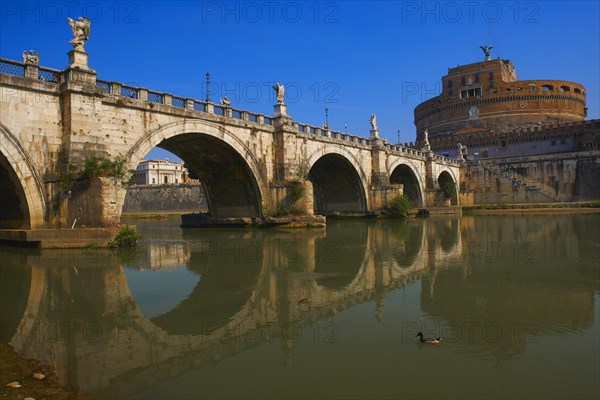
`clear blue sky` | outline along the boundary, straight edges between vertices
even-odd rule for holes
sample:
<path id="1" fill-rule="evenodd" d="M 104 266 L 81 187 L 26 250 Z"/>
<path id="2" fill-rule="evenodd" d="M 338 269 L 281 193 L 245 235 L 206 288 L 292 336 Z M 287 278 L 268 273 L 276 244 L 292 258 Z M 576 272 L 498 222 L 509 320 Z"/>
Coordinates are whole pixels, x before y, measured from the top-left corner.
<path id="1" fill-rule="evenodd" d="M 445 2 L 397 1 L 368 2 L 356 1 L 257 1 L 253 2 L 69 1 L 32 2 L 2 0 L 0 12 L 0 57 L 20 60 L 22 51 L 32 49 L 40 53 L 41 65 L 61 69 L 66 66 L 71 32 L 65 18 L 87 15 L 92 22 L 90 40 L 85 44 L 90 66 L 101 78 L 199 99 L 205 98 L 205 71 L 211 71 L 214 101 L 227 94 L 234 107 L 272 115 L 275 99 L 270 85 L 277 81 L 286 85 L 287 110 L 294 120 L 320 126 L 325 120 L 324 108 L 329 107 L 329 120 L 331 128 L 356 134 L 368 137 L 370 112 L 376 113 L 381 135 L 393 143 L 397 143 L 397 129 L 401 130 L 401 142 L 414 141 L 413 108 L 440 91 L 440 82 L 448 67 L 483 60 L 480 44 L 493 44 L 492 56 L 513 61 L 520 79 L 561 79 L 582 83 L 587 89 L 588 119 L 600 117 L 600 13 L 598 1 L 453 1 Z M 160 151 L 149 155 L 161 157 Z"/>

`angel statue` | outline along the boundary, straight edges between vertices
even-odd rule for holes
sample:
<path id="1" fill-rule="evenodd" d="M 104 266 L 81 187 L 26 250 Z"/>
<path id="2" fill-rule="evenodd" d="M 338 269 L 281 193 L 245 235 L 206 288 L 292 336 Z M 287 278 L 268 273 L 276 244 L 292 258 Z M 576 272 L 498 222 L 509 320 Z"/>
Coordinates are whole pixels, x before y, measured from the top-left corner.
<path id="1" fill-rule="evenodd" d="M 278 105 L 279 104 L 283 104 L 284 94 L 284 85 L 282 85 L 277 82 L 275 86 L 272 86 L 276 93 L 276 97 Z"/>
<path id="2" fill-rule="evenodd" d="M 491 54 L 491 50 L 493 47 L 485 45 L 484 46 L 480 46 L 480 47 L 484 53 L 484 59 L 485 61 L 489 61 L 492 59 Z"/>
<path id="3" fill-rule="evenodd" d="M 424 134 L 424 139 L 425 145 L 429 145 L 430 144 L 429 141 L 429 136 L 428 131 L 429 130 L 425 129 Z"/>
<path id="4" fill-rule="evenodd" d="M 27 51 L 23 51 L 22 55 L 23 59 L 23 63 L 38 65 L 39 63 L 39 54 L 34 52 L 33 50 L 30 50 L 28 54 Z"/>
<path id="5" fill-rule="evenodd" d="M 69 43 L 74 47 L 74 50 L 84 51 L 84 41 L 87 41 L 89 39 L 90 29 L 90 20 L 86 17 L 78 17 L 77 22 L 69 17 L 67 19 L 70 26 L 72 30 L 74 37 Z"/>
<path id="6" fill-rule="evenodd" d="M 224 98 L 220 98 L 220 102 L 222 106 L 226 107 L 230 107 L 230 101 L 226 95 Z"/>
<path id="7" fill-rule="evenodd" d="M 371 125 L 373 131 L 377 131 L 378 130 L 377 128 L 376 115 L 373 113 L 371 113 L 370 121 L 369 121 Z"/>

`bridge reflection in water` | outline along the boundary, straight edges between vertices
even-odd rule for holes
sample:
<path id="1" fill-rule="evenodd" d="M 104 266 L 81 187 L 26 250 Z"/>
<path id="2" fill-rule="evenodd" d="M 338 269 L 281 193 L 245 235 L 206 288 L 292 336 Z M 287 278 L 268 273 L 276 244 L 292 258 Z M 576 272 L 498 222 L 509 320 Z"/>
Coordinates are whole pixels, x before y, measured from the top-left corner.
<path id="1" fill-rule="evenodd" d="M 21 355 L 55 365 L 62 381 L 85 392 L 99 392 L 113 396 L 152 395 L 152 390 L 173 390 L 188 394 L 199 390 L 189 374 L 206 364 L 220 364 L 221 360 L 235 360 L 244 370 L 230 380 L 249 381 L 268 371 L 282 380 L 273 386 L 273 395 L 312 397 L 372 395 L 395 397 L 394 373 L 406 374 L 403 380 L 408 397 L 423 389 L 412 381 L 432 363 L 412 341 L 417 330 L 445 337 L 435 362 L 452 369 L 453 363 L 488 363 L 498 367 L 539 352 L 545 339 L 578 337 L 587 343 L 590 334 L 597 337 L 598 325 L 594 318 L 594 297 L 599 291 L 598 275 L 600 234 L 589 223 L 600 219 L 596 216 L 433 218 L 406 223 L 387 221 L 329 222 L 326 231 L 184 230 L 168 222 L 142 222 L 137 227 L 146 237 L 136 251 L 78 250 L 20 250 L 1 248 L 2 340 L 10 343 Z M 597 345 L 586 360 L 577 360 L 588 368 L 573 374 L 572 385 L 592 393 L 597 389 L 581 386 L 581 378 L 598 372 Z M 227 396 L 256 395 L 248 381 L 239 388 L 204 389 Z M 273 362 L 299 370 L 296 386 L 287 381 L 291 378 L 268 365 Z M 333 379 L 333 373 L 344 377 L 344 385 L 315 381 L 320 391 L 311 393 L 307 379 Z M 480 382 L 468 384 L 480 396 L 488 382 L 480 377 Z M 446 389 L 426 389 L 429 398 L 451 393 Z M 467 382 L 447 370 L 442 381 Z M 216 376 L 216 369 L 201 369 L 204 378 Z M 176 390 L 168 382 L 183 382 Z"/>

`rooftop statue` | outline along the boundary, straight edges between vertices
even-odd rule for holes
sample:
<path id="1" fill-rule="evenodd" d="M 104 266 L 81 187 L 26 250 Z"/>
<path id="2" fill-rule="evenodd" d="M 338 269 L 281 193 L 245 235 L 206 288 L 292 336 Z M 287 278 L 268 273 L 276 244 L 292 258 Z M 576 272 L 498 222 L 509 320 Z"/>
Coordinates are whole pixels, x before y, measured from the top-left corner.
<path id="1" fill-rule="evenodd" d="M 484 46 L 480 46 L 480 47 L 484 53 L 484 59 L 485 61 L 489 61 L 492 59 L 491 54 L 491 50 L 493 47 L 485 45 Z"/>
<path id="2" fill-rule="evenodd" d="M 73 46 L 74 50 L 84 51 L 84 42 L 89 39 L 90 29 L 90 20 L 86 17 L 78 17 L 77 22 L 69 17 L 67 19 L 72 31 L 74 37 L 69 43 Z"/>

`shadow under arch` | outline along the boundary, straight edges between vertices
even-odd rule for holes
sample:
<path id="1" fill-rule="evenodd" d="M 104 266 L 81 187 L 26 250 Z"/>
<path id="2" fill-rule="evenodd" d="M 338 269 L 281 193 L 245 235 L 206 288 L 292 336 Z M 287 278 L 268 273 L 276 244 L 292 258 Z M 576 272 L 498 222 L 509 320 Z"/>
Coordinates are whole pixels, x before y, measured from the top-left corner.
<path id="1" fill-rule="evenodd" d="M 365 193 L 365 187 L 359 173 L 352 162 L 343 155 L 335 153 L 329 153 L 318 158 L 310 168 L 308 176 L 314 187 L 314 202 L 317 214 L 328 215 L 332 215 L 338 213 L 344 213 L 348 214 L 357 213 L 365 213 L 367 209 L 367 201 Z"/>
<path id="2" fill-rule="evenodd" d="M 0 205 L 1 209 L 0 218 L 0 229 L 28 229 L 42 227 L 45 221 L 46 205 L 43 189 L 42 181 L 34 166 L 33 162 L 14 136 L 8 130 L 4 125 L 0 123 Z"/>
<path id="3" fill-rule="evenodd" d="M 264 192 L 267 188 L 266 179 L 258 161 L 240 139 L 219 125 L 203 121 L 186 121 L 166 126 L 141 139 L 133 146 L 128 155 L 129 165 L 134 168 L 153 147 L 158 146 L 172 152 L 182 159 L 199 177 L 206 195 L 210 216 L 222 218 L 233 217 L 258 217 L 262 215 Z"/>
<path id="4" fill-rule="evenodd" d="M 454 184 L 454 196 L 450 198 L 451 202 L 451 205 L 458 205 L 458 198 L 457 189 L 458 189 L 456 180 L 453 177 L 448 171 L 442 171 L 439 175 L 437 180 L 440 188 L 444 193 L 447 184 L 450 183 Z"/>
<path id="5" fill-rule="evenodd" d="M 420 183 L 413 169 L 407 164 L 400 164 L 395 167 L 390 176 L 390 184 L 402 184 L 404 194 L 408 199 L 413 207 L 419 207 L 423 205 L 423 197 Z"/>
<path id="6" fill-rule="evenodd" d="M 316 283 L 320 286 L 330 289 L 341 289 L 351 284 L 358 275 L 365 261 L 368 243 L 368 226 L 362 221 L 358 222 L 346 221 L 332 221 L 327 223 L 326 236 L 315 240 L 315 273 L 317 274 Z"/>

